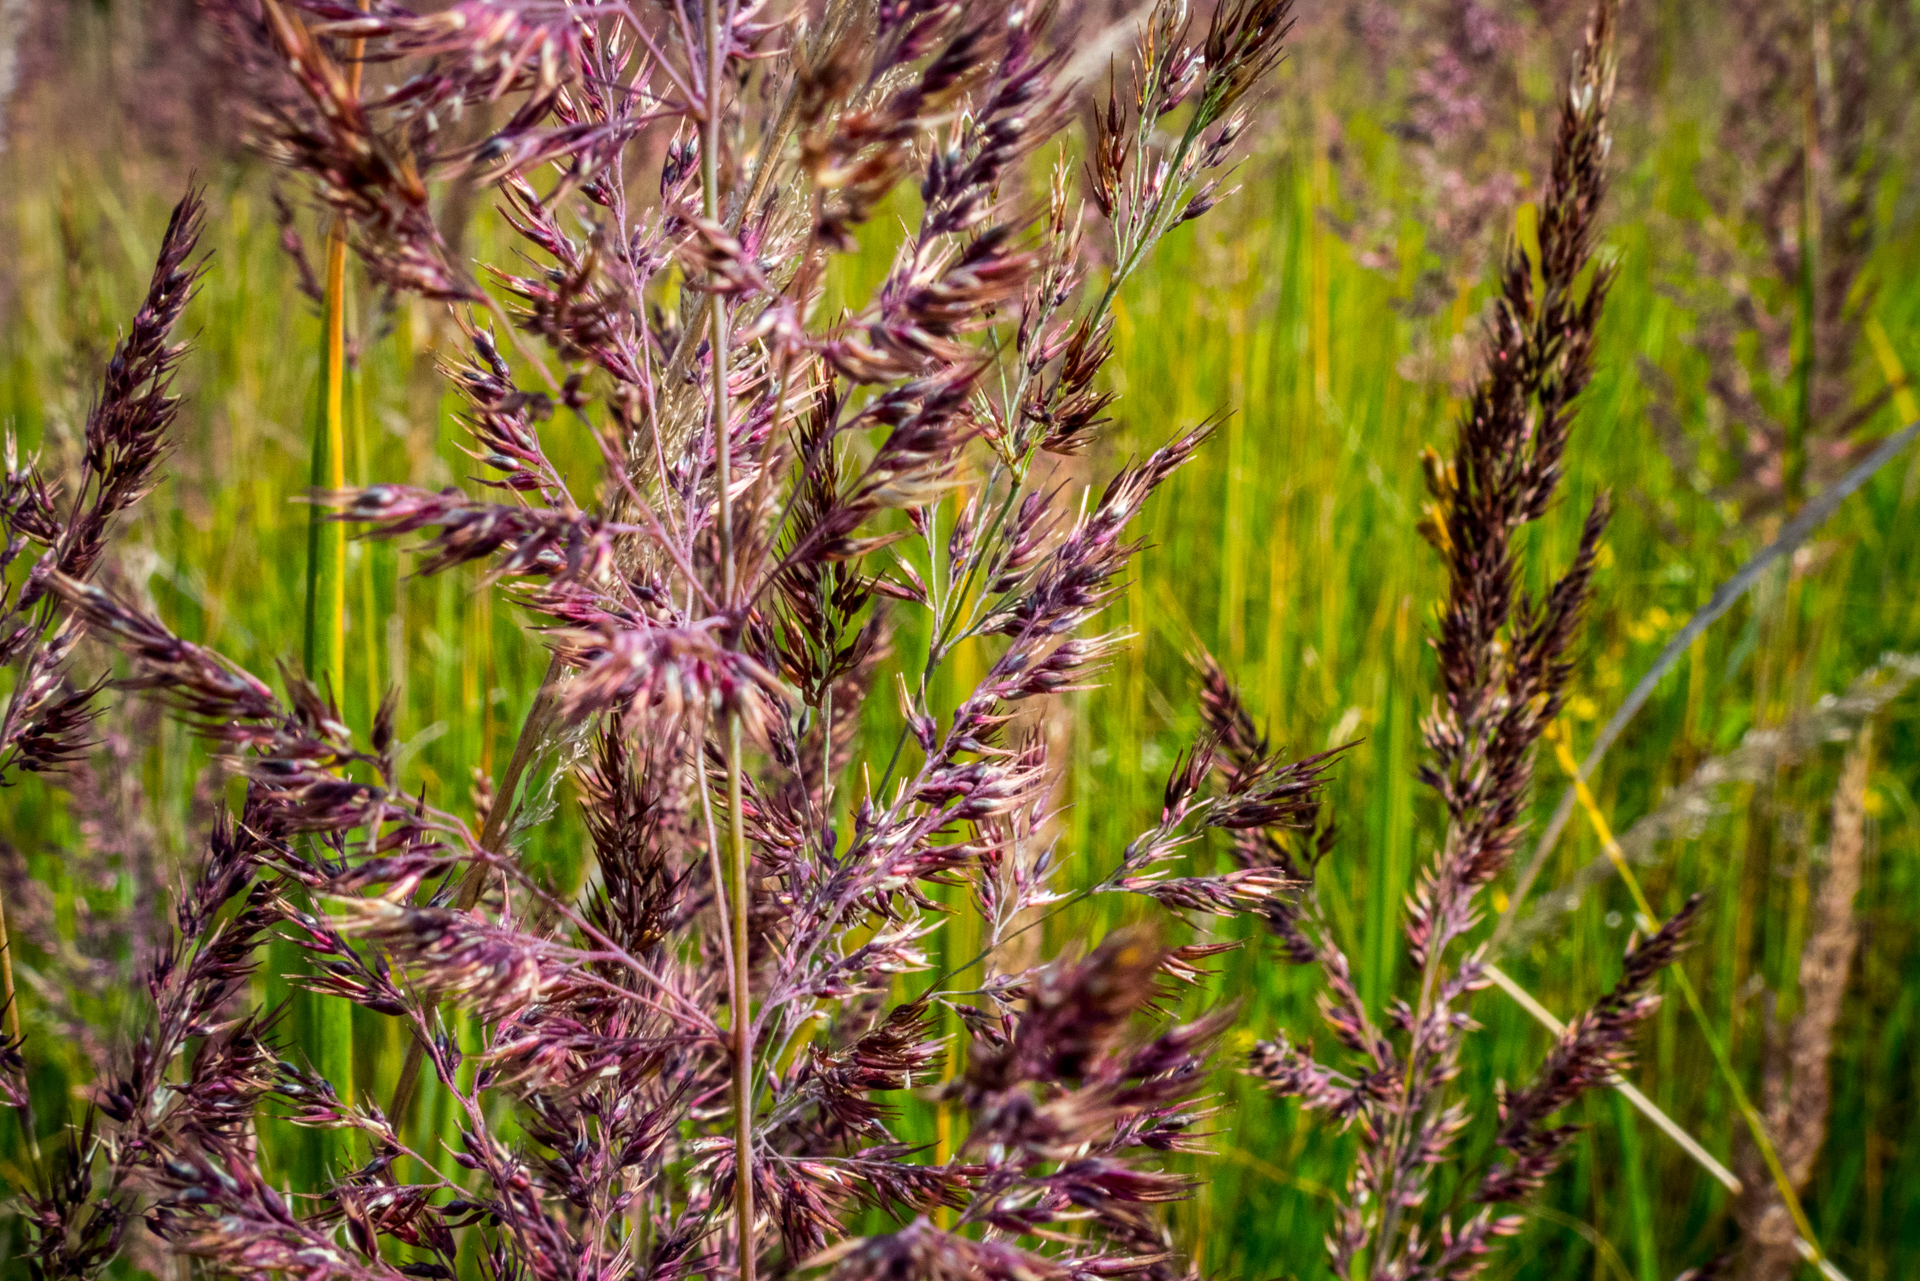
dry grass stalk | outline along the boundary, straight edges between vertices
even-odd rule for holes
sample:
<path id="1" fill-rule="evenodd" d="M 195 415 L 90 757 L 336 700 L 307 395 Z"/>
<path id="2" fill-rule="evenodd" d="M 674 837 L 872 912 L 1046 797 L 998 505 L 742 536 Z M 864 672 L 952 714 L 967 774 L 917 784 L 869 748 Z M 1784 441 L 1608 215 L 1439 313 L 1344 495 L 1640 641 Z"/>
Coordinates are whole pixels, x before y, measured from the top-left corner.
<path id="1" fill-rule="evenodd" d="M 1806 1186 L 1826 1137 L 1831 1090 L 1829 1059 L 1860 933 L 1853 905 L 1861 884 L 1866 847 L 1866 800 L 1872 771 L 1873 721 L 1862 724 L 1846 754 L 1833 802 L 1825 871 L 1812 906 L 1808 937 L 1797 960 L 1798 1010 L 1784 1028 L 1773 1030 L 1765 1056 L 1763 1111 L 1782 1169 L 1797 1195 Z M 1762 1168 L 1759 1154 L 1749 1152 L 1741 1164 L 1746 1191 L 1734 1209 L 1744 1235 L 1739 1274 L 1754 1281 L 1787 1281 L 1799 1264 L 1794 1223 L 1787 1207 Z"/>

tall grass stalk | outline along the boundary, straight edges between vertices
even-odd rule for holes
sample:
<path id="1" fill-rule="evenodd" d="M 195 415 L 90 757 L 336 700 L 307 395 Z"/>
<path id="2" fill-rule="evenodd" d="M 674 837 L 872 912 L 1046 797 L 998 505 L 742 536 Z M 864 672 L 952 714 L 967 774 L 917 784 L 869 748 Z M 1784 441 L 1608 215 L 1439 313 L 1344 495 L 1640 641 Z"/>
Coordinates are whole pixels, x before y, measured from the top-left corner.
<path id="1" fill-rule="evenodd" d="M 322 311 L 321 410 L 314 437 L 310 485 L 315 499 L 309 509 L 306 620 L 303 654 L 304 673 L 344 703 L 346 697 L 347 565 L 346 530 L 329 517 L 318 496 L 346 490 L 349 279 L 347 273 L 347 231 L 345 219 L 337 215 L 328 219 Z M 303 990 L 296 999 L 313 1048 L 315 1067 L 351 1102 L 354 1097 L 352 1008 Z M 346 74 L 351 93 L 358 95 L 362 72 L 360 41 L 352 45 Z M 312 1142 L 323 1155 L 332 1148 L 318 1132 Z M 306 1172 L 311 1182 L 318 1183 L 325 1172 L 315 1168 Z M 375 622 L 371 616 L 359 620 L 370 635 Z"/>
<path id="2" fill-rule="evenodd" d="M 1677 954 L 1699 899 L 1628 948 L 1622 978 L 1565 1032 L 1524 1089 L 1499 1089 L 1493 1157 L 1478 1153 L 1450 1203 L 1439 1203 L 1431 1182 L 1454 1164 L 1475 1103 L 1455 1091 L 1474 1022 L 1468 1012 L 1473 993 L 1489 984 L 1487 948 L 1468 939 L 1480 923 L 1479 894 L 1505 871 L 1525 831 L 1535 745 L 1559 715 L 1573 667 L 1568 655 L 1585 611 L 1611 502 L 1604 492 L 1591 503 L 1571 559 L 1538 598 L 1521 594 L 1523 531 L 1545 516 L 1561 483 L 1578 401 L 1592 379 L 1598 322 L 1615 273 L 1594 259 L 1611 145 L 1609 118 L 1616 73 L 1614 6 L 1602 0 L 1593 8 L 1562 107 L 1533 243 L 1510 240 L 1472 389 L 1447 459 L 1428 449 L 1420 459 L 1434 500 L 1420 526 L 1441 557 L 1448 582 L 1436 616 L 1437 695 L 1421 730 L 1428 754 L 1419 774 L 1445 811 L 1444 834 L 1397 921 L 1413 976 L 1366 1000 L 1324 905 L 1311 895 L 1268 913 L 1280 958 L 1320 972 L 1322 1021 L 1348 1057 L 1328 1063 L 1288 1035 L 1254 1046 L 1248 1070 L 1276 1093 L 1358 1128 L 1357 1152 L 1327 1245 L 1335 1273 L 1354 1278 L 1472 1277 L 1485 1268 L 1495 1240 L 1518 1232 L 1522 1218 L 1494 1207 L 1527 1203 L 1566 1157 L 1575 1132 L 1548 1119 L 1626 1067 L 1633 1032 L 1660 1004 L 1648 987 Z M 1272 750 L 1222 673 L 1207 659 L 1202 674 L 1209 741 L 1220 745 L 1230 776 L 1271 769 Z M 1334 825 L 1321 816 L 1310 839 L 1243 834 L 1235 850 L 1243 867 L 1271 867 L 1309 883 L 1335 847 Z"/>
<path id="3" fill-rule="evenodd" d="M 749 916 L 752 907 L 743 786 L 744 750 L 739 713 L 731 703 L 722 710 L 730 871 L 731 931 L 729 1006 L 733 1040 L 732 1087 L 734 1119 L 734 1233 L 738 1273 L 742 1281 L 753 1281 L 756 1265 L 752 1163 L 754 1078 Z M 726 611 L 736 608 L 737 576 L 732 485 L 733 434 L 728 353 L 730 345 L 726 294 L 717 277 L 710 280 L 708 302 L 711 432 L 714 441 L 720 602 Z M 722 221 L 720 171 L 724 104 L 723 91 L 728 65 L 727 34 L 732 29 L 732 0 L 704 0 L 705 64 L 701 156 L 701 197 L 704 216 L 715 225 Z M 771 132 L 771 145 L 784 146 L 783 125 L 777 119 Z M 831 755 L 831 730 L 823 734 L 823 753 Z M 761 162 L 761 172 L 771 172 L 770 156 Z M 775 403 L 776 424 L 784 406 Z M 750 211 L 742 205 L 742 221 Z"/>
<path id="4" fill-rule="evenodd" d="M 1742 1190 L 1741 1181 L 1702 1144 L 1633 1084 L 1616 1074 L 1607 1082 L 1610 1087 L 1665 1134 L 1718 1183 L 1732 1193 L 1737 1194 Z M 1526 990 L 1496 965 L 1490 964 L 1486 971 L 1488 978 L 1536 1021 L 1557 1038 L 1565 1033 L 1566 1025 Z"/>
<path id="5" fill-rule="evenodd" d="M 347 561 L 346 532 L 317 500 L 309 508 L 306 622 L 303 652 L 303 670 L 339 698 L 345 693 Z M 346 337 L 347 283 L 345 234 L 337 219 L 328 236 L 322 321 L 322 379 L 320 411 L 315 429 L 310 483 L 314 494 L 341 492 L 346 486 Z M 353 1011 L 342 1003 L 302 991 L 296 997 L 297 1015 L 308 1029 L 306 1035 L 317 1069 L 339 1085 L 344 1099 L 353 1098 Z M 325 1134 L 315 1133 L 310 1141 L 318 1155 L 332 1150 Z M 311 1167 L 304 1174 L 317 1183 L 323 1171 Z"/>

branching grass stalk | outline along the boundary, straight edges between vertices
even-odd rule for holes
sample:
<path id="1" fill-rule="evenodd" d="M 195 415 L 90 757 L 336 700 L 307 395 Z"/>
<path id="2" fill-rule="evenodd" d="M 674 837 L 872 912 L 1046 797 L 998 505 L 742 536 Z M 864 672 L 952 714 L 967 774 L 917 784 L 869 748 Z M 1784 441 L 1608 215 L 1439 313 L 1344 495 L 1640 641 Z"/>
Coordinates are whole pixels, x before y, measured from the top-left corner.
<path id="1" fill-rule="evenodd" d="M 733 966 L 734 1098 L 734 1212 L 740 1281 L 753 1281 L 755 1270 L 752 1147 L 753 1075 L 749 921 L 750 891 L 742 780 L 742 739 L 739 713 L 729 705 L 724 714 L 729 839 L 732 869 Z M 728 376 L 728 320 L 725 296 L 716 288 L 709 297 L 712 427 L 715 453 L 721 600 L 723 609 L 733 609 L 737 592 L 731 496 L 731 438 Z M 707 0 L 704 7 L 706 62 L 701 181 L 704 216 L 717 222 L 721 216 L 719 159 L 722 129 L 722 84 L 726 69 L 726 42 L 730 33 L 730 7 L 723 10 L 723 0 Z"/>
<path id="2" fill-rule="evenodd" d="M 1743 1190 L 1743 1185 L 1737 1176 L 1713 1155 L 1710 1151 L 1632 1083 L 1616 1075 L 1608 1084 L 1666 1135 L 1730 1193 L 1737 1195 Z M 1488 978 L 1526 1012 L 1552 1034 L 1559 1037 L 1565 1030 L 1565 1025 L 1530 993 L 1496 965 L 1490 963 L 1484 968 Z"/>
<path id="3" fill-rule="evenodd" d="M 1372 1276 L 1370 1260 L 1374 1258 L 1390 1259 L 1396 1257 L 1403 1207 L 1398 1197 L 1385 1197 L 1378 1209 L 1377 1231 L 1372 1248 L 1356 1256 L 1357 1276 Z M 1389 1141 L 1382 1146 L 1386 1159 L 1397 1166 L 1400 1153 L 1416 1123 L 1424 1125 L 1432 1109 L 1440 1105 L 1437 1098 L 1417 1112 L 1399 1108 L 1393 1115 Z M 1434 987 L 1440 972 L 1443 948 L 1436 942 L 1427 947 L 1419 986 L 1414 1026 L 1423 1025 L 1432 1015 Z M 1417 1076 L 1428 1067 L 1426 1053 L 1417 1039 L 1407 1056 L 1400 1089 L 1411 1095 Z M 1456 839 L 1456 829 L 1450 826 L 1442 839 L 1450 849 Z"/>
<path id="4" fill-rule="evenodd" d="M 1073 123 L 1049 10 L 903 11 L 834 5 L 820 31 L 844 30 L 795 69 L 729 0 L 655 13 L 508 5 L 513 26 L 451 25 L 397 6 L 290 11 L 269 0 L 266 32 L 243 0 L 209 0 L 226 18 L 277 159 L 348 223 L 323 259 L 337 408 L 318 411 L 325 489 L 371 463 L 350 386 L 345 258 L 350 239 L 368 281 L 454 305 L 471 359 L 441 353 L 493 498 L 366 475 L 337 503 L 376 538 L 438 528 L 429 573 L 496 560 L 503 608 L 525 607 L 556 650 L 508 760 L 493 762 L 491 606 L 446 584 L 427 634 L 430 728 L 397 743 L 391 718 L 340 728 L 303 685 L 291 699 L 137 604 L 63 577 L 60 589 L 209 735 L 268 765 L 250 774 L 249 814 L 212 842 L 203 883 L 221 905 L 181 916 L 208 949 L 235 927 L 284 932 L 314 961 L 294 979 L 385 1018 L 415 1042 L 386 1115 L 351 1107 L 253 1024 L 231 1023 L 220 1059 L 187 1044 L 202 1020 L 185 995 L 162 1002 L 165 1060 L 135 1060 L 108 1126 L 162 1239 L 209 1265 L 362 1277 L 492 1270 L 757 1272 L 757 1253 L 836 1268 L 836 1281 L 930 1274 L 994 1280 L 1091 1270 L 1140 1270 L 1169 1258 L 1159 1207 L 1186 1187 L 1157 1154 L 1177 1150 L 1225 1013 L 1147 1040 L 1160 979 L 1195 975 L 1186 949 L 1130 928 L 1081 955 L 997 952 L 968 1000 L 1024 1049 L 1002 1072 L 974 1051 L 947 1074 L 949 1145 L 930 1159 L 880 1096 L 926 1086 L 940 1071 L 939 1010 L 910 992 L 938 958 L 966 957 L 984 941 L 972 918 L 944 923 L 932 895 L 981 914 L 997 944 L 1050 932 L 1054 784 L 1046 737 L 1026 734 L 1028 709 L 1084 685 L 1119 642 L 1085 634 L 1122 587 L 1147 499 L 1192 458 L 1211 427 L 1185 431 L 1104 488 L 1051 462 L 1093 449 L 1112 420 L 1102 366 L 1124 321 L 1069 216 L 1073 172 L 1063 167 L 1044 228 L 1016 188 L 1028 160 Z M 1167 0 L 1139 64 L 1152 70 L 1149 104 L 1110 114 L 1106 136 L 1130 271 L 1155 240 L 1211 206 L 1240 128 L 1218 120 L 1279 58 L 1285 0 L 1230 5 L 1198 46 Z M 1257 825 L 1291 816 L 1321 781 L 1311 766 L 1175 805 L 1128 846 L 1125 872 L 1071 896 L 1131 894 L 1193 911 L 1267 912 L 1289 879 L 1265 871 L 1172 877 L 1201 819 Z M 524 201 L 513 187 L 532 274 L 484 277 L 432 217 L 443 160 L 501 163 L 506 181 L 570 165 L 559 185 Z M 921 612 L 892 635 L 932 636 L 920 707 L 914 786 L 876 804 L 867 760 L 887 745 L 834 734 L 854 725 L 895 660 L 879 611 Z M 370 1190 L 363 1172 L 281 1173 L 224 1140 L 261 1116 L 356 1134 L 376 1153 L 465 1171 Z M 893 192 L 920 178 L 927 213 L 869 302 L 839 319 L 815 315 L 827 254 L 855 255 Z M 593 862 L 582 881 L 534 866 L 547 797 L 577 773 Z M 364 61 L 421 62 L 428 97 L 365 101 L 347 90 L 346 42 L 365 33 Z M 156 1083 L 205 1085 L 219 1113 L 154 1137 Z M 504 765 L 478 816 L 428 804 L 466 765 Z M 513 101 L 516 111 L 488 137 L 432 135 L 456 105 Z M 320 626 L 329 619 L 322 547 L 312 557 L 316 677 L 352 665 Z M 925 596 L 919 547 L 901 581 L 883 552 L 911 516 L 928 538 Z M 206 969 L 176 969 L 211 1008 L 234 961 L 209 949 Z M 409 669 L 400 626 L 392 657 L 350 674 L 360 690 Z M 577 503 L 568 492 L 583 447 L 607 472 Z M 372 612 L 388 590 L 368 574 L 346 594 Z M 590 763 L 564 748 L 591 722 L 601 750 Z M 944 734 L 923 691 L 959 695 Z M 475 712 L 411 769 L 443 718 Z M 660 168 L 659 203 L 620 155 Z M 866 1239 L 872 1205 L 911 1213 Z M 1155 121 L 1199 109 L 1184 144 Z M 541 426 L 564 410 L 593 438 Z M 1071 1169 L 1045 1153 L 1073 1149 L 1092 1163 Z M 837 816 L 837 775 L 849 771 L 850 804 Z"/>
<path id="5" fill-rule="evenodd" d="M 495 786 L 495 803 L 484 824 L 479 845 L 491 855 L 499 854 L 517 807 L 517 795 L 521 781 L 558 719 L 557 686 L 565 667 L 558 655 L 552 658 L 536 690 L 507 765 Z M 417 1090 L 425 1050 L 417 1038 L 410 1042 L 387 1112 L 396 1125 L 403 1125 Z M 551 391 L 561 386 L 551 370 L 526 341 L 498 301 L 489 294 L 484 300 L 502 332 L 506 333 Z M 462 911 L 470 910 L 477 904 L 486 884 L 486 865 L 476 863 L 465 873 L 456 902 Z M 638 506 L 643 518 L 658 527 L 658 518 L 643 501 Z M 693 587 L 701 587 L 684 561 L 682 567 Z M 671 548 L 676 544 L 662 537 L 662 545 Z M 358 75 L 359 64 L 356 60 L 353 74 Z"/>

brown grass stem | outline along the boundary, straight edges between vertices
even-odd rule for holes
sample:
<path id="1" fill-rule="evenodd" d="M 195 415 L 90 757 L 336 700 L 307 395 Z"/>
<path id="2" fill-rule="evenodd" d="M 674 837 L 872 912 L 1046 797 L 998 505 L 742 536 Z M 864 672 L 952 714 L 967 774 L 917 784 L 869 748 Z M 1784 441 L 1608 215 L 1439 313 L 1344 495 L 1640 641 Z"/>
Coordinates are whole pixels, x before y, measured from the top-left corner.
<path id="1" fill-rule="evenodd" d="M 1775 1014 L 1786 1023 L 1778 1036 L 1769 1036 L 1762 1071 L 1765 1118 L 1775 1138 L 1781 1167 L 1795 1189 L 1805 1189 L 1827 1137 L 1832 1098 L 1834 1034 L 1846 996 L 1861 931 L 1854 904 L 1861 885 L 1866 839 L 1867 792 L 1872 772 L 1874 721 L 1862 723 L 1848 748 L 1833 801 L 1825 872 L 1812 906 L 1805 944 L 1787 949 L 1797 962 L 1796 972 L 1786 981 Z M 1788 1281 L 1797 1266 L 1791 1233 L 1785 1230 L 1788 1210 L 1771 1186 L 1755 1181 L 1734 1213 L 1745 1234 L 1746 1275 L 1753 1281 Z"/>

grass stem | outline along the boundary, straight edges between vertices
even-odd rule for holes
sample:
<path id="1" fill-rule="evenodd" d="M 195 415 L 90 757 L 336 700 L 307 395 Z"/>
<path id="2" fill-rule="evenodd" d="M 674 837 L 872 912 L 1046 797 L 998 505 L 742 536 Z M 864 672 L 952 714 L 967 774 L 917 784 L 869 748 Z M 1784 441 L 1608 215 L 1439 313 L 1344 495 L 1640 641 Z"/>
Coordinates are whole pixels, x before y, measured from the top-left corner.
<path id="1" fill-rule="evenodd" d="M 307 580 L 303 661 L 307 677 L 344 700 L 347 567 L 345 528 L 317 501 L 309 509 Z M 347 227 L 345 218 L 336 215 L 328 232 L 323 303 L 323 400 L 312 446 L 311 491 L 337 493 L 345 488 L 346 394 Z M 347 1102 L 354 1100 L 352 1008 L 345 1002 L 302 992 L 299 996 L 310 1024 L 315 1067 Z M 362 41 L 354 41 L 348 69 L 348 88 L 356 96 L 360 90 Z M 325 1145 L 327 1137 L 316 1131 L 314 1140 Z"/>
<path id="2" fill-rule="evenodd" d="M 732 871 L 733 964 L 734 1102 L 734 1214 L 740 1281 L 753 1281 L 755 1269 L 752 1151 L 753 1035 L 749 963 L 750 866 L 745 845 L 741 729 L 738 712 L 730 707 L 725 712 L 728 821 Z M 734 532 L 732 523 L 728 316 L 724 294 L 716 289 L 709 297 L 712 429 L 714 450 L 722 609 L 733 610 L 736 600 Z M 705 92 L 701 177 L 704 215 L 717 222 L 721 217 L 719 160 L 722 128 L 721 97 L 730 24 L 721 0 L 706 0 L 704 7 L 706 51 Z"/>
<path id="3" fill-rule="evenodd" d="M 17 993 L 14 980 L 10 934 L 8 930 L 4 900 L 0 900 L 0 1000 L 4 1000 L 6 1015 L 7 1035 L 17 1045 L 22 1039 Z M 32 1111 L 29 1105 L 21 1110 L 20 1123 L 31 1159 L 37 1165 L 41 1159 Z"/>
<path id="4" fill-rule="evenodd" d="M 307 677 L 338 697 L 344 692 L 346 549 L 344 528 L 316 501 L 309 512 L 303 664 Z M 344 220 L 336 219 L 328 235 L 323 318 L 323 382 L 320 420 L 315 425 L 309 487 L 314 494 L 339 491 L 345 487 L 345 345 L 346 245 Z M 342 1100 L 353 1100 L 352 1009 L 346 1002 L 303 991 L 296 994 L 296 1007 L 310 1035 L 307 1041 L 316 1070 L 334 1085 Z M 309 1139 L 312 1163 L 307 1176 L 319 1180 L 332 1140 L 327 1133 L 314 1130 Z"/>

